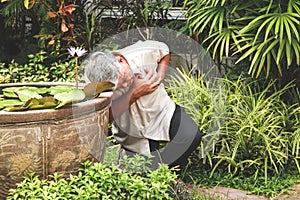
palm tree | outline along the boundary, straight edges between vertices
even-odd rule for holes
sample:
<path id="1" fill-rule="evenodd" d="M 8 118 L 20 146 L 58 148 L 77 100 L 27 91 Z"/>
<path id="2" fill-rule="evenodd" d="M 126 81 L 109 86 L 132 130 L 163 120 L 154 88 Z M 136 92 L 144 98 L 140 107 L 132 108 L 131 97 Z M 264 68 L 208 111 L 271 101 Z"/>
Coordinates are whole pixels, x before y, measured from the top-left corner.
<path id="1" fill-rule="evenodd" d="M 300 39 L 299 35 L 300 29 L 300 0 L 254 0 L 250 1 L 246 0 L 185 0 L 184 8 L 187 8 L 187 22 L 186 27 L 192 33 L 197 33 L 202 39 L 202 44 L 211 52 L 214 59 L 220 64 L 224 57 L 237 56 L 236 64 L 247 60 L 249 64 L 248 73 L 255 77 L 278 78 L 283 86 L 300 75 L 299 64 L 300 66 Z"/>

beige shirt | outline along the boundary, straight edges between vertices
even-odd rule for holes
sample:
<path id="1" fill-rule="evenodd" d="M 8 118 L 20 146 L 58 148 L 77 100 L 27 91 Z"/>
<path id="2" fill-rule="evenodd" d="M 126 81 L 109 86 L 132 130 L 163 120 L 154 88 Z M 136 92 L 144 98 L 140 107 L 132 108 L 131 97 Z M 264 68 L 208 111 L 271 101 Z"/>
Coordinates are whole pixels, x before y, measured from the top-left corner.
<path id="1" fill-rule="evenodd" d="M 168 95 L 162 83 L 153 93 L 140 97 L 140 98 L 130 106 L 129 110 L 125 112 L 118 118 L 114 119 L 112 132 L 117 141 L 124 147 L 129 150 L 146 155 L 150 154 L 150 151 L 148 139 L 164 141 L 170 141 L 169 132 L 170 122 L 175 109 L 175 105 Z M 149 68 L 156 69 L 161 59 L 170 52 L 167 45 L 161 42 L 153 41 L 147 41 L 140 41 L 123 49 L 118 50 L 127 60 L 134 73 L 144 73 L 143 69 L 144 67 Z M 116 91 L 114 98 L 119 93 L 123 93 L 126 91 Z"/>

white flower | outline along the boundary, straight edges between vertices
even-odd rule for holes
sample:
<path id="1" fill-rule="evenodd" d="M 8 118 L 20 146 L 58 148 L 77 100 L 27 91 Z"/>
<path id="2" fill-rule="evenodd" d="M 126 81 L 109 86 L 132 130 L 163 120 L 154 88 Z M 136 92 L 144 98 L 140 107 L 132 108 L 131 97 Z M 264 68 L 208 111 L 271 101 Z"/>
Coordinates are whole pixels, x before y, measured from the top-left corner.
<path id="1" fill-rule="evenodd" d="M 85 53 L 86 55 L 87 50 L 84 49 L 79 47 L 74 48 L 76 47 L 70 47 L 69 49 L 68 47 L 68 52 L 69 52 L 71 56 L 76 57 L 80 57 L 84 55 Z"/>

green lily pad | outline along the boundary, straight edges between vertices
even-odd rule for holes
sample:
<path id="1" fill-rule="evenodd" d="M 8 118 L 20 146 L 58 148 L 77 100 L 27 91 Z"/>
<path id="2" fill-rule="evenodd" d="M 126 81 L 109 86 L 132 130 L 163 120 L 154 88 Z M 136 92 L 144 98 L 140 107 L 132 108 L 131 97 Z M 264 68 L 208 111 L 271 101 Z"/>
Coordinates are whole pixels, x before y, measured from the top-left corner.
<path id="1" fill-rule="evenodd" d="M 10 106 L 5 108 L 2 110 L 10 112 L 17 111 L 22 111 L 27 110 L 27 107 L 21 106 Z"/>
<path id="2" fill-rule="evenodd" d="M 18 98 L 17 94 L 13 91 L 14 92 L 10 92 L 4 91 L 3 92 L 4 97 L 13 98 Z"/>
<path id="3" fill-rule="evenodd" d="M 6 97 L 13 98 L 18 98 L 18 94 L 16 94 L 20 91 L 24 91 L 23 90 L 27 91 L 31 91 L 32 93 L 34 92 L 39 94 L 43 94 L 47 93 L 49 89 L 45 87 L 37 87 L 27 86 L 23 86 L 21 87 L 11 87 L 5 88 L 1 91 L 3 91 L 3 95 Z M 26 101 L 26 98 L 25 99 Z"/>
<path id="4" fill-rule="evenodd" d="M 1 100 L 0 103 L 0 109 L 5 108 L 3 107 L 14 106 L 22 105 L 25 103 L 15 99 L 8 99 L 6 100 Z"/>
<path id="5" fill-rule="evenodd" d="M 54 98 L 60 101 L 60 104 L 55 107 L 58 108 L 59 108 L 63 106 L 73 102 L 77 102 L 81 101 L 85 99 L 85 94 L 83 90 L 77 89 L 73 89 L 67 92 L 58 93 L 54 95 Z"/>
<path id="6" fill-rule="evenodd" d="M 35 91 L 39 94 L 46 94 L 49 90 L 49 88 L 45 87 L 39 87 L 34 90 L 32 91 Z"/>
<path id="7" fill-rule="evenodd" d="M 76 88 L 72 86 L 53 86 L 49 88 L 49 92 L 51 95 L 55 95 L 59 93 L 72 91 L 73 90 Z"/>
<path id="8" fill-rule="evenodd" d="M 10 92 L 8 93 L 14 92 L 19 89 L 23 87 L 24 86 L 20 87 L 7 87 L 2 89 L 3 92 Z"/>
<path id="9" fill-rule="evenodd" d="M 6 87 L 8 88 L 3 88 L 2 91 L 4 96 L 10 98 L 18 98 L 17 94 L 14 92 L 20 88 L 21 87 Z"/>
<path id="10" fill-rule="evenodd" d="M 29 109 L 47 109 L 56 107 L 58 105 L 57 100 L 53 97 L 47 96 L 49 97 L 37 98 L 33 98 L 29 99 L 26 103 L 26 107 Z"/>
<path id="11" fill-rule="evenodd" d="M 42 98 L 42 96 L 35 91 L 34 91 L 30 89 L 19 89 L 21 90 L 17 90 L 16 93 L 21 101 L 25 102 L 32 98 Z"/>
<path id="12" fill-rule="evenodd" d="M 87 84 L 84 88 L 85 95 L 89 97 L 95 97 L 97 96 L 104 91 L 112 90 L 115 85 L 115 84 L 109 81 L 103 81 L 101 82 L 92 82 Z"/>

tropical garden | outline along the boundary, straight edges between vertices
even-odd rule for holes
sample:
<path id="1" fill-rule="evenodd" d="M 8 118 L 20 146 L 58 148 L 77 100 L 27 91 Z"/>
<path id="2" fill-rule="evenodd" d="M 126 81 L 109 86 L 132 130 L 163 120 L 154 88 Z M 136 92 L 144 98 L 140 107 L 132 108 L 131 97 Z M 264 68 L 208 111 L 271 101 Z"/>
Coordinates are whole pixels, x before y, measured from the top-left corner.
<path id="1" fill-rule="evenodd" d="M 58 174 L 53 174 L 46 180 L 42 180 L 32 172 L 25 179 L 10 190 L 8 199 L 56 199 L 60 198 L 67 199 L 222 199 L 199 195 L 196 188 L 188 192 L 178 179 L 186 183 L 205 188 L 220 186 L 238 189 L 270 198 L 275 197 L 283 193 L 300 180 L 300 52 L 300 0 L 294 0 L 195 0 L 169 1 L 165 0 L 147 1 L 112 0 L 74 1 L 60 0 L 56 1 L 42 0 L 0 0 L 0 83 L 37 82 L 74 82 L 76 78 L 76 67 L 83 59 L 78 60 L 69 54 L 68 48 L 73 47 L 83 48 L 90 52 L 105 39 L 114 35 L 134 29 L 143 30 L 153 27 L 174 30 L 191 38 L 204 48 L 214 61 L 222 76 L 218 80 L 222 82 L 222 102 L 214 99 L 214 91 L 219 91 L 214 84 L 205 79 L 206 74 L 196 74 L 192 73 L 197 64 L 184 69 L 180 65 L 171 67 L 178 68 L 179 78 L 167 80 L 167 91 L 173 100 L 187 109 L 204 133 L 203 141 L 196 151 L 190 156 L 188 166 L 180 174 L 176 174 L 176 169 L 170 169 L 162 165 L 157 171 L 150 171 L 146 166 L 148 161 L 142 157 L 123 159 L 127 170 L 122 170 L 117 167 L 117 145 L 113 139 L 109 139 L 105 158 L 102 163 L 85 162 L 77 174 L 65 178 Z M 184 14 L 176 17 L 171 15 L 175 6 Z M 79 66 L 79 76 L 82 82 L 83 68 Z M 215 131 L 210 129 L 212 123 L 217 123 Z M 205 150 L 208 142 L 211 150 Z"/>

